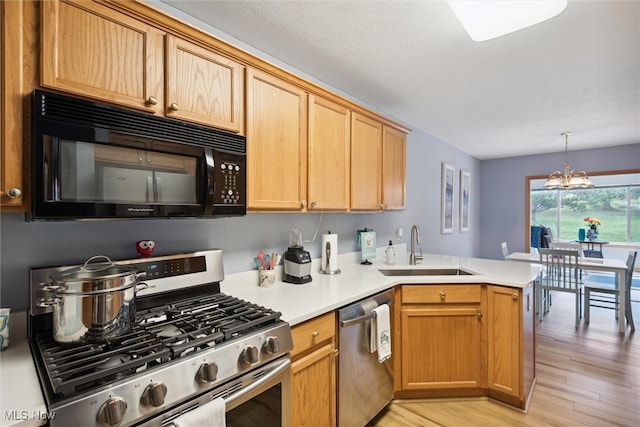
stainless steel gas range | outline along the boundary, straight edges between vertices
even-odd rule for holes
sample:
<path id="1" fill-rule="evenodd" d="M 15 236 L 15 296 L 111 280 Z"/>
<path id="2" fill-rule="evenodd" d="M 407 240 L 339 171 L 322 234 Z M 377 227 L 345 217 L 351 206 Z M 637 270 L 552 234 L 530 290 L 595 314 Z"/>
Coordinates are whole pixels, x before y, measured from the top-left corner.
<path id="1" fill-rule="evenodd" d="M 51 309 L 38 306 L 40 284 L 47 282 L 50 275 L 75 266 L 34 268 L 30 269 L 31 305 L 29 320 L 29 337 L 33 355 L 49 413 L 53 415 L 50 426 L 172 426 L 189 425 L 184 419 L 224 398 L 226 426 L 290 426 L 290 362 L 288 353 L 293 346 L 289 324 L 279 318 L 281 313 L 220 293 L 220 283 L 224 278 L 221 250 L 211 250 L 193 253 L 118 261 L 146 272 L 144 281 L 150 286 L 136 295 L 136 323 L 131 333 L 102 341 L 73 344 L 60 344 L 53 340 Z"/>

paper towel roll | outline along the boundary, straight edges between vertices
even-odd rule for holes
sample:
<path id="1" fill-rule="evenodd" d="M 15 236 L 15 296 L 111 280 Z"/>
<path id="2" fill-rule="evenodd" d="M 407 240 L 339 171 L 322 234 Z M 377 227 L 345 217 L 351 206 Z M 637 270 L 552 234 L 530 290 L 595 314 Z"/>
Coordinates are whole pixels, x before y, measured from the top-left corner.
<path id="1" fill-rule="evenodd" d="M 328 234 L 323 234 L 322 239 L 321 254 L 322 252 L 321 266 L 320 270 L 324 273 L 329 274 L 334 274 L 338 272 L 338 249 L 337 245 L 338 239 L 338 234 L 326 233 Z"/>

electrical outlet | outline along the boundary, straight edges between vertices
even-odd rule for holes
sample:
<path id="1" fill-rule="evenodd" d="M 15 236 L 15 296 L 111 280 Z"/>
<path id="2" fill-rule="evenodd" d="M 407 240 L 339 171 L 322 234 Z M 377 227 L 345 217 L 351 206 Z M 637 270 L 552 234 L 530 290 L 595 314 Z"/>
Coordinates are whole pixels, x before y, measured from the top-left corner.
<path id="1" fill-rule="evenodd" d="M 401 227 L 396 229 L 396 240 L 400 240 L 403 236 L 403 227 L 402 229 Z"/>

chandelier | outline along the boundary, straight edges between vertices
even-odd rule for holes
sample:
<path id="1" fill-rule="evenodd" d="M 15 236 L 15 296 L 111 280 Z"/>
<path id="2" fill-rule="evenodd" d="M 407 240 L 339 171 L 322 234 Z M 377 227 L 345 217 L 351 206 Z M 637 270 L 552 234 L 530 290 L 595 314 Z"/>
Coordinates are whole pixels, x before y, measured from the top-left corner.
<path id="1" fill-rule="evenodd" d="M 568 158 L 568 136 L 572 134 L 572 132 L 564 132 L 560 134 L 565 137 L 565 161 L 564 172 L 556 171 L 550 174 L 544 186 L 547 189 L 565 189 L 586 188 L 593 187 L 593 183 L 588 177 L 586 171 L 580 171 L 576 172 L 570 169 Z"/>

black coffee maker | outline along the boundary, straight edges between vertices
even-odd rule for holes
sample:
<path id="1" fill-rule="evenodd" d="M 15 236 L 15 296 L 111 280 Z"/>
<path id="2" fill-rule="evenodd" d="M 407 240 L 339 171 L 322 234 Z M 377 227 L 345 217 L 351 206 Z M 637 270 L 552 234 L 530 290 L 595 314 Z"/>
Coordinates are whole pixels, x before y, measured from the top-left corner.
<path id="1" fill-rule="evenodd" d="M 311 260 L 310 253 L 304 250 L 302 243 L 302 235 L 300 230 L 293 227 L 290 231 L 290 237 L 288 249 L 284 252 L 283 261 L 284 268 L 283 281 L 295 284 L 302 284 L 311 282 L 312 278 L 310 274 L 311 270 Z"/>

